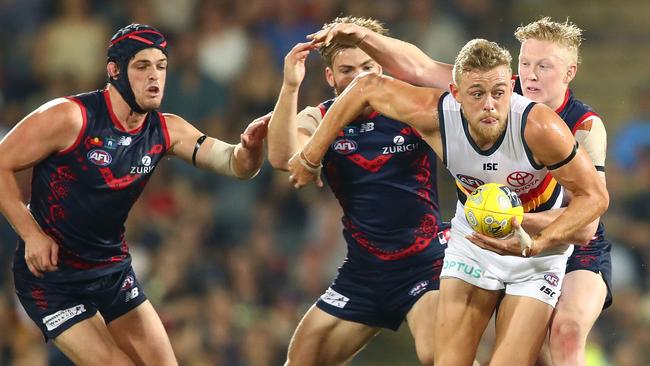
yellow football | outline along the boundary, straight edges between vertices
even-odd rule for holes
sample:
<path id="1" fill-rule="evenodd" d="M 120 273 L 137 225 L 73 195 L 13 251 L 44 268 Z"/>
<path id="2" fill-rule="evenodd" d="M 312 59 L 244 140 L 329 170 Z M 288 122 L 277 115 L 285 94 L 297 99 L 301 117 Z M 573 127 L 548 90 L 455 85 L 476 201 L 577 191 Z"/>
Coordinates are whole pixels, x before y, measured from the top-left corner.
<path id="1" fill-rule="evenodd" d="M 516 216 L 520 224 L 523 219 L 523 208 L 520 200 L 516 193 L 504 185 L 496 183 L 488 183 L 478 187 L 466 200 L 464 208 L 465 216 L 469 224 L 474 231 L 496 238 L 500 238 L 508 235 L 512 231 L 511 218 Z"/>

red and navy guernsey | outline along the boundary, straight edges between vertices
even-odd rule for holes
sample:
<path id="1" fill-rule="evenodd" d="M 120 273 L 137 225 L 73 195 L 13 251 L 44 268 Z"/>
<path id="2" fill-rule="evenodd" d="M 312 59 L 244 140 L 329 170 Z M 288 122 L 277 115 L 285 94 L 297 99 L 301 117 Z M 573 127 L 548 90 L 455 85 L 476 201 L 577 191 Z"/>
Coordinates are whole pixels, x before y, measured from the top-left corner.
<path id="1" fill-rule="evenodd" d="M 121 270 L 130 264 L 130 255 L 124 236 L 124 224 L 131 208 L 143 190 L 152 173 L 171 145 L 164 117 L 160 112 L 149 112 L 142 126 L 136 130 L 125 131 L 113 112 L 107 89 L 73 96 L 68 98 L 79 105 L 83 118 L 83 126 L 73 146 L 50 156 L 37 164 L 33 169 L 31 198 L 29 208 L 34 217 L 43 230 L 59 244 L 59 270 L 45 274 L 45 280 L 55 282 L 94 278 Z M 13 269 L 18 273 L 27 269 L 24 257 L 24 242 L 19 241 Z"/>
<path id="2" fill-rule="evenodd" d="M 440 218 L 436 182 L 436 155 L 415 129 L 406 124 L 376 113 L 367 117 L 353 122 L 340 131 L 336 139 L 330 146 L 323 160 L 325 178 L 333 191 L 343 210 L 343 233 L 348 245 L 348 261 L 374 265 L 407 266 L 410 260 L 425 260 L 441 258 L 445 248 L 437 239 L 443 224 Z M 334 101 L 330 100 L 319 105 L 323 116 Z"/>

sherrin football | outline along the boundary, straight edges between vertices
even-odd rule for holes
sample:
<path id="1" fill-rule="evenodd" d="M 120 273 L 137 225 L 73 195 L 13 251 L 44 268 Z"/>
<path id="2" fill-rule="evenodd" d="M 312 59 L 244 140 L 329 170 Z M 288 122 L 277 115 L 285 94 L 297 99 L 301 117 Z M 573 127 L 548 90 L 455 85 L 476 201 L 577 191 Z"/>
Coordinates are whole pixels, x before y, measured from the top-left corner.
<path id="1" fill-rule="evenodd" d="M 496 183 L 488 183 L 478 187 L 467 199 L 465 203 L 464 210 L 465 216 L 470 226 L 475 231 L 491 237 L 500 238 L 508 235 L 512 230 L 511 218 L 515 216 L 520 224 L 523 219 L 523 208 L 520 200 L 516 193 L 504 185 Z"/>

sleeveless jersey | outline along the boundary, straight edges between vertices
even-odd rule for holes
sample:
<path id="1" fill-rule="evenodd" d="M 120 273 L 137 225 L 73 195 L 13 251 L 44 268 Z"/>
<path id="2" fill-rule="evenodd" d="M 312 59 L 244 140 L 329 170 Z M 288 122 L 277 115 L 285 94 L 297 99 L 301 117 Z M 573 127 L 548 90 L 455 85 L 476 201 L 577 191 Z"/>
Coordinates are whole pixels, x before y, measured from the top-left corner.
<path id="1" fill-rule="evenodd" d="M 343 233 L 348 245 L 348 260 L 372 265 L 401 266 L 410 263 L 409 259 L 420 260 L 424 257 L 439 258 L 443 256 L 445 240 L 437 241 L 438 232 L 444 226 L 440 218 L 436 183 L 436 156 L 416 130 L 404 123 L 374 113 L 366 118 L 352 122 L 341 131 L 326 153 L 323 161 L 325 177 L 343 209 Z M 334 100 L 330 100 L 319 105 L 323 116 Z"/>
<path id="2" fill-rule="evenodd" d="M 535 104 L 529 99 L 517 94 L 512 94 L 510 111 L 505 131 L 489 150 L 481 150 L 470 136 L 468 122 L 461 113 L 460 105 L 448 92 L 441 97 L 439 104 L 439 114 L 443 147 L 444 162 L 456 181 L 459 202 L 452 224 L 468 234 L 472 231 L 465 217 L 462 205 L 470 193 L 480 185 L 491 182 L 504 184 L 517 193 L 522 202 L 525 212 L 536 212 L 561 207 L 563 194 L 562 188 L 552 176 L 547 168 L 536 163 L 524 139 L 524 131 L 528 113 Z M 568 249 L 564 246 L 562 252 Z"/>
<path id="3" fill-rule="evenodd" d="M 525 212 L 543 211 L 561 203 L 562 189 L 545 167 L 536 163 L 523 137 L 527 115 L 535 103 L 529 99 L 514 93 L 511 100 L 511 108 L 506 129 L 490 149 L 483 151 L 478 147 L 470 136 L 468 123 L 460 111 L 460 106 L 448 92 L 440 98 L 439 107 L 440 124 L 443 143 L 443 161 L 455 179 L 459 201 L 464 204 L 467 196 L 480 185 L 491 182 L 504 184 L 516 192 L 521 200 Z"/>
<path id="4" fill-rule="evenodd" d="M 567 88 L 564 100 L 561 106 L 555 111 L 565 122 L 574 135 L 582 123 L 588 118 L 594 116 L 598 116 L 589 105 L 586 104 L 575 98 L 573 92 Z M 600 242 L 604 237 L 604 224 L 600 221 L 594 237 L 591 241 Z M 518 76 L 513 76 L 515 79 L 515 87 L 514 91 L 522 96 L 523 94 L 521 83 Z M 604 167 L 597 166 L 596 169 L 599 170 L 604 171 Z"/>
<path id="5" fill-rule="evenodd" d="M 33 170 L 31 199 L 29 205 L 30 211 L 43 230 L 59 244 L 59 271 L 45 273 L 45 279 L 54 282 L 93 278 L 120 270 L 130 264 L 130 257 L 124 237 L 124 224 L 130 209 L 139 196 L 158 163 L 170 146 L 170 141 L 164 118 L 159 112 L 148 113 L 145 122 L 138 130 L 124 131 L 113 112 L 107 89 L 68 97 L 79 105 L 83 118 L 83 126 L 73 146 L 50 156 L 36 165 Z M 15 270 L 25 270 L 24 251 L 24 242 L 20 241 L 14 263 Z"/>

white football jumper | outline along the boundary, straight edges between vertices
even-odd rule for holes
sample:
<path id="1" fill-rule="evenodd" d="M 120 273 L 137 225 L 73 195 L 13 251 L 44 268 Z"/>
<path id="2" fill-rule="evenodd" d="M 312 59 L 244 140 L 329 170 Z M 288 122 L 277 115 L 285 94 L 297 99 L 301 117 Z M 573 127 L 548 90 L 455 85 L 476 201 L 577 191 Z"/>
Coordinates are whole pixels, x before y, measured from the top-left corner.
<path id="1" fill-rule="evenodd" d="M 524 140 L 523 132 L 528 113 L 535 103 L 519 94 L 512 94 L 510 112 L 505 132 L 489 150 L 481 151 L 470 136 L 467 122 L 462 115 L 460 106 L 450 93 L 441 96 L 438 108 L 443 149 L 443 161 L 455 179 L 459 198 L 455 216 L 452 220 L 451 237 L 446 251 L 441 277 L 454 277 L 486 290 L 505 290 L 506 294 L 535 298 L 554 307 L 558 300 L 568 258 L 574 247 L 569 245 L 529 258 L 502 255 L 480 248 L 465 238 L 473 232 L 465 217 L 463 206 L 468 194 L 480 185 L 489 182 L 504 184 L 518 194 L 526 212 L 541 211 L 560 207 L 563 197 L 562 188 L 553 178 L 546 167 L 537 164 Z"/>

